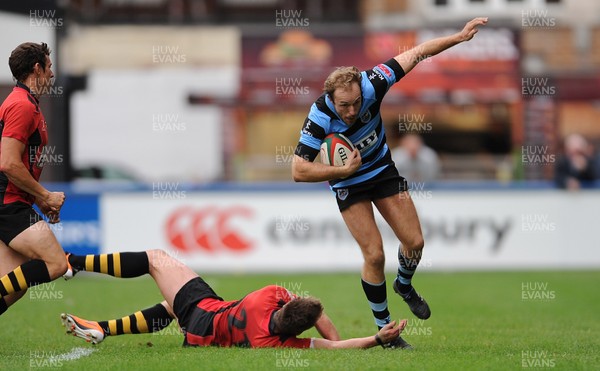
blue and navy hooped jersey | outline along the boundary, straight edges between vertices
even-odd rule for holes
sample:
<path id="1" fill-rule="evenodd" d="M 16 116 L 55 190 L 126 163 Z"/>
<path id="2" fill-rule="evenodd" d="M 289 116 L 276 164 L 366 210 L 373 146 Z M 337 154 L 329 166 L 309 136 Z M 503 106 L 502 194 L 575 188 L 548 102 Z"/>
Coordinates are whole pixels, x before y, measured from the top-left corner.
<path id="1" fill-rule="evenodd" d="M 348 137 L 359 150 L 362 158 L 362 166 L 352 175 L 343 179 L 336 179 L 329 182 L 332 189 L 346 187 L 367 182 L 393 163 L 386 141 L 384 128 L 380 113 L 380 106 L 384 96 L 392 85 L 400 80 L 405 74 L 398 62 L 392 58 L 386 62 L 378 65 L 369 70 L 361 72 L 361 84 L 362 102 L 357 120 L 353 125 L 349 126 L 339 117 L 335 110 L 334 105 L 326 93 L 320 96 L 312 106 L 302 128 L 299 142 L 296 148 L 295 154 L 311 161 L 315 159 L 320 150 L 321 144 L 326 136 L 331 133 L 340 133 Z"/>

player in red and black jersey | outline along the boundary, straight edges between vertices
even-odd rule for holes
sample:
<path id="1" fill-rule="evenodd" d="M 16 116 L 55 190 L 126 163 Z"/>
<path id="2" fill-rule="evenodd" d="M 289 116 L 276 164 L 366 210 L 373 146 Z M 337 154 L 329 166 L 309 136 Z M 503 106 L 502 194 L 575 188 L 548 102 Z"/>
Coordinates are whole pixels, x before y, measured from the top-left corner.
<path id="1" fill-rule="evenodd" d="M 172 318 L 176 318 L 184 336 L 184 346 L 216 346 L 229 347 L 234 346 L 258 348 L 263 347 L 326 348 L 365 348 L 392 343 L 407 324 L 405 320 L 396 325 L 395 321 L 385 326 L 374 336 L 341 340 L 333 323 L 324 313 L 320 301 L 312 297 L 298 297 L 282 286 L 271 285 L 252 292 L 238 301 L 225 301 L 215 293 L 209 285 L 188 267 L 161 250 L 151 250 L 146 252 L 128 253 L 134 258 L 119 266 L 120 276 L 131 276 L 149 273 L 155 280 L 165 300 L 155 306 L 119 319 L 104 321 L 88 321 L 70 314 L 62 314 L 61 318 L 69 333 L 93 343 L 99 343 L 108 336 L 159 331 L 168 326 Z M 74 272 L 81 270 L 101 272 L 99 267 L 93 264 L 94 260 L 117 261 L 119 253 L 81 256 L 70 255 L 69 260 Z M 323 338 L 298 338 L 299 334 L 314 326 Z M 139 261 L 146 262 L 144 267 Z"/>
<path id="2" fill-rule="evenodd" d="M 176 300 L 175 306 L 180 314 L 176 317 L 184 319 L 179 325 L 186 329 L 184 344 L 188 345 L 209 346 L 207 345 L 254 347 L 287 347 L 308 348 L 311 343 L 310 339 L 300 339 L 290 335 L 279 335 L 273 318 L 282 307 L 297 297 L 283 287 L 272 285 L 252 292 L 240 300 L 234 301 L 224 301 L 215 294 L 201 278 L 195 278 L 190 281 L 180 290 L 181 294 L 188 296 L 187 292 L 205 292 L 207 297 L 196 303 L 197 298 L 187 299 Z M 320 304 L 314 300 L 304 304 L 306 324 L 314 323 L 321 311 Z M 185 326 L 184 322 L 191 324 L 186 318 L 198 319 L 192 326 Z"/>
<path id="3" fill-rule="evenodd" d="M 50 192 L 39 183 L 45 159 L 44 149 L 48 142 L 47 125 L 39 106 L 38 97 L 51 86 L 53 77 L 52 64 L 49 57 L 50 51 L 47 44 L 23 43 L 13 50 L 9 59 L 9 65 L 12 73 L 17 82 L 13 90 L 0 107 L 0 307 L 0 314 L 6 311 L 8 307 L 22 297 L 28 287 L 50 281 L 62 275 L 67 269 L 64 253 L 49 226 L 31 206 L 35 203 L 48 218 L 51 224 L 60 221 L 59 213 L 65 199 L 64 192 Z"/>

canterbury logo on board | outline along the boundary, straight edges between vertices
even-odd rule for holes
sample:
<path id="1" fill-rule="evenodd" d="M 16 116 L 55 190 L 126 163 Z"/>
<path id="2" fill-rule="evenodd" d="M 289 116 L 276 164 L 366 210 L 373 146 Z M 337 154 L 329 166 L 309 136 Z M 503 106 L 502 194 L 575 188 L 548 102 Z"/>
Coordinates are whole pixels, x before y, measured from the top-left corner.
<path id="1" fill-rule="evenodd" d="M 253 213 L 251 209 L 241 206 L 222 208 L 211 206 L 201 208 L 183 207 L 175 210 L 168 216 L 165 226 L 167 238 L 172 247 L 184 252 L 197 252 L 198 250 L 210 253 L 218 253 L 224 250 L 232 252 L 244 252 L 252 249 L 253 244 L 239 229 L 239 220 L 251 220 Z"/>

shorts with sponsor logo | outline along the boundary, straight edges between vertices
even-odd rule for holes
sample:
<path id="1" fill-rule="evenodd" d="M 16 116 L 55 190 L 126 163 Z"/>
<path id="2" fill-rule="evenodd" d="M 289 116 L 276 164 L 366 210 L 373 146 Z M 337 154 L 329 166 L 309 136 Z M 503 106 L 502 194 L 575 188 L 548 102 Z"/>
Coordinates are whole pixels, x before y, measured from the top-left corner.
<path id="1" fill-rule="evenodd" d="M 0 239 L 7 245 L 17 236 L 22 232 L 34 224 L 42 220 L 42 217 L 27 203 L 17 201 L 9 204 L 0 205 Z"/>
<path id="2" fill-rule="evenodd" d="M 201 336 L 212 335 L 213 329 L 212 321 L 215 314 L 214 312 L 207 312 L 198 307 L 198 303 L 204 299 L 211 298 L 222 300 L 206 282 L 200 277 L 196 277 L 187 282 L 177 293 L 174 299 L 173 306 L 174 313 L 177 317 L 179 325 L 184 332 L 189 332 Z"/>
<path id="3" fill-rule="evenodd" d="M 334 188 L 333 190 L 336 195 L 336 200 L 340 211 L 343 211 L 353 204 L 362 201 L 367 200 L 371 201 L 388 197 L 409 190 L 408 184 L 405 178 L 399 175 L 397 169 L 393 166 L 389 166 L 374 178 L 365 183 L 348 187 Z"/>

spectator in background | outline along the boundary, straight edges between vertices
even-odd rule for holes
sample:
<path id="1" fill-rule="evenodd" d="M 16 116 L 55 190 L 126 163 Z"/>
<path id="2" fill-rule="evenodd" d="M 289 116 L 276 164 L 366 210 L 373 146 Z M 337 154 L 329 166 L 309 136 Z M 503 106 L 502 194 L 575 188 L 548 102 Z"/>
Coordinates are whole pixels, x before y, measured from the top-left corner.
<path id="1" fill-rule="evenodd" d="M 593 147 L 589 143 L 581 134 L 571 134 L 564 138 L 564 155 L 559 158 L 556 163 L 555 174 L 555 183 L 560 188 L 570 190 L 576 190 L 582 188 L 582 182 L 591 182 L 597 179 L 598 174 L 595 174 L 596 165 L 594 159 Z"/>
<path id="2" fill-rule="evenodd" d="M 427 183 L 435 180 L 439 176 L 440 170 L 439 158 L 433 149 L 425 145 L 421 136 L 414 133 L 408 133 L 400 138 L 398 142 L 398 146 L 392 150 L 392 158 L 399 173 L 411 182 L 422 182 Z"/>

